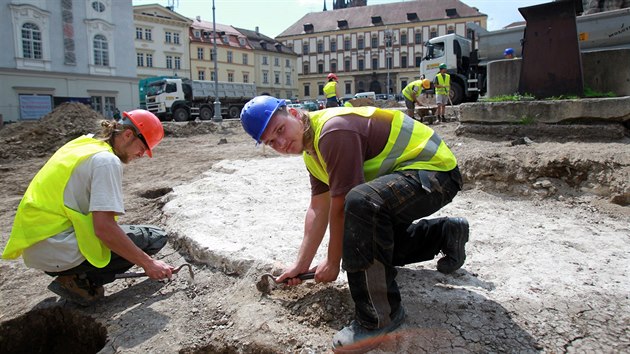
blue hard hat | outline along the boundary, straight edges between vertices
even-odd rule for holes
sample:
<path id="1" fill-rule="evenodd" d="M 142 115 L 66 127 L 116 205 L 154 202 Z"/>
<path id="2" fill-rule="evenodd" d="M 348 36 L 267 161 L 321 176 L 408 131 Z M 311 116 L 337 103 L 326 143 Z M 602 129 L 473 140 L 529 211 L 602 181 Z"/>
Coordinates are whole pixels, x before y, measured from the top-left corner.
<path id="1" fill-rule="evenodd" d="M 286 106 L 286 102 L 284 99 L 280 99 L 270 96 L 257 96 L 246 103 L 241 112 L 241 123 L 244 129 L 257 143 L 261 143 L 260 139 L 270 120 L 274 113 L 281 107 Z"/>
<path id="2" fill-rule="evenodd" d="M 513 55 L 514 53 L 514 49 L 512 48 L 508 48 L 506 49 L 505 49 L 503 54 L 504 56 L 507 55 Z"/>

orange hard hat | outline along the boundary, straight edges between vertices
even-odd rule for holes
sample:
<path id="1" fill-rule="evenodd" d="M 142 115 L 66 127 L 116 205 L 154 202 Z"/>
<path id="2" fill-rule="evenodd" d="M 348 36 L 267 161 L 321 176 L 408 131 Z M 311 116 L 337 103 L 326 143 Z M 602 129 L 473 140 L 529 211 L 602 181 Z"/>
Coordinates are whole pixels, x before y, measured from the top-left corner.
<path id="1" fill-rule="evenodd" d="M 123 112 L 122 114 L 125 119 L 123 120 L 123 124 L 129 124 L 125 121 L 128 120 L 135 129 L 136 134 L 140 140 L 144 142 L 147 147 L 147 155 L 152 158 L 152 149 L 156 147 L 160 143 L 164 136 L 164 132 L 163 127 L 159 119 L 152 113 L 146 110 L 137 109 L 127 112 Z"/>

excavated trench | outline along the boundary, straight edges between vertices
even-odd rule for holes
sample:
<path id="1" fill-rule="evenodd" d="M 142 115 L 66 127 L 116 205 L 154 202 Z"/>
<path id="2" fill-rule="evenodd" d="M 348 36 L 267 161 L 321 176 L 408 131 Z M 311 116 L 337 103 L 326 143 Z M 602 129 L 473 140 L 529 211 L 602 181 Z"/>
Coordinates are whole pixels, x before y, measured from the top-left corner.
<path id="1" fill-rule="evenodd" d="M 0 323 L 0 353 L 37 353 L 60 354 L 86 354 L 99 352 L 105 345 L 107 338 L 107 329 L 91 317 L 71 310 L 57 307 L 33 310 L 19 317 Z"/>

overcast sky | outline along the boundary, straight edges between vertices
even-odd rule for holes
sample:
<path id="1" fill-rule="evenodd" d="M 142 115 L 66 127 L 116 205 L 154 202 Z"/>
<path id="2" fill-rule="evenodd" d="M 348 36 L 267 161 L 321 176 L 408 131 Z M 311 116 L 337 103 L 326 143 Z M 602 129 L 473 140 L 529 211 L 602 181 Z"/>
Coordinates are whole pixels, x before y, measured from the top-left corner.
<path id="1" fill-rule="evenodd" d="M 275 37 L 306 14 L 310 12 L 318 12 L 323 10 L 324 0 L 215 0 L 215 14 L 217 23 L 253 30 L 258 26 L 261 33 L 270 37 Z M 488 30 L 494 30 L 499 29 L 511 23 L 524 20 L 517 8 L 550 2 L 554 0 L 543 1 L 539 0 L 462 0 L 469 6 L 478 8 L 480 12 L 488 15 Z M 157 3 L 163 6 L 174 4 L 176 12 L 190 18 L 201 16 L 202 20 L 212 22 L 212 0 L 132 0 L 133 5 L 140 5 Z M 368 5 L 401 2 L 401 0 L 367 0 Z M 332 9 L 333 0 L 325 0 L 328 10 Z"/>

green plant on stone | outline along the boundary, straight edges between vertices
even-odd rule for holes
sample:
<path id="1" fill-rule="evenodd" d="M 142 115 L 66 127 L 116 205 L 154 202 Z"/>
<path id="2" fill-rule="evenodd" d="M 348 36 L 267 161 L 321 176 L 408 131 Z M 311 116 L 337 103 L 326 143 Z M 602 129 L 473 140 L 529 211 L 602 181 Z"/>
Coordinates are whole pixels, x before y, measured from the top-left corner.
<path id="1" fill-rule="evenodd" d="M 530 101 L 535 99 L 536 98 L 532 95 L 527 93 L 521 95 L 520 93 L 513 93 L 515 94 L 505 95 L 501 95 L 482 99 L 479 101 L 486 102 L 499 102 L 520 101 Z"/>
<path id="2" fill-rule="evenodd" d="M 518 124 L 525 125 L 532 125 L 536 123 L 536 118 L 532 116 L 527 115 L 523 115 L 518 122 Z"/>

